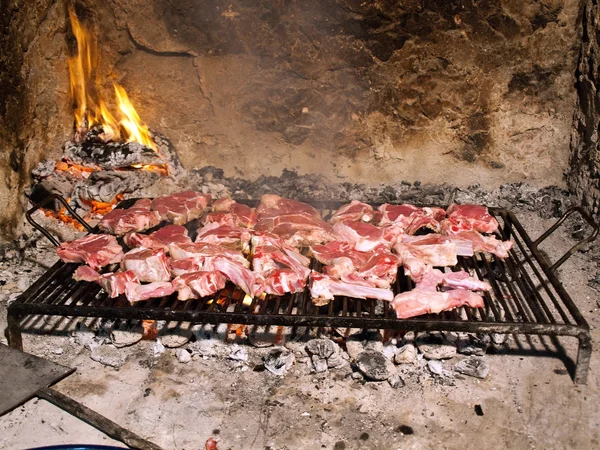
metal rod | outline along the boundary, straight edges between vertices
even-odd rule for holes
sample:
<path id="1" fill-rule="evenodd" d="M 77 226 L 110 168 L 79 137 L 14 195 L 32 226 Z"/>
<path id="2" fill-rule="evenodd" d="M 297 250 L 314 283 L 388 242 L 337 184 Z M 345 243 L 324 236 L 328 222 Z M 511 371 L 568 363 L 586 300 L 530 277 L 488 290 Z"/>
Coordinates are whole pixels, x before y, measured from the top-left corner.
<path id="1" fill-rule="evenodd" d="M 89 408 L 54 389 L 48 388 L 42 388 L 36 392 L 36 396 L 45 400 L 57 406 L 72 415 L 96 428 L 104 433 L 108 436 L 125 444 L 130 448 L 134 449 L 149 450 L 162 450 L 159 446 L 122 427 L 116 423 Z"/>

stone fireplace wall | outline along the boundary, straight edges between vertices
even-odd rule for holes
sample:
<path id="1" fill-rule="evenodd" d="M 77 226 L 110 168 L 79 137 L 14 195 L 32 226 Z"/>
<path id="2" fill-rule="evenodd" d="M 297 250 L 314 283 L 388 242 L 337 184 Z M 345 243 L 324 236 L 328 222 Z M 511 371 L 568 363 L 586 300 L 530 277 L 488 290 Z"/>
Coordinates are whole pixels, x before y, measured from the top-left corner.
<path id="1" fill-rule="evenodd" d="M 583 30 L 582 45 L 576 72 L 577 79 L 576 86 L 578 95 L 571 144 L 571 154 L 568 177 L 569 186 L 579 198 L 583 206 L 596 216 L 600 213 L 600 145 L 599 141 L 600 117 L 600 97 L 598 90 L 600 83 L 599 69 L 600 65 L 600 37 L 598 33 L 600 22 L 600 9 L 597 1 L 591 0 L 585 0 L 583 15 Z"/>
<path id="2" fill-rule="evenodd" d="M 262 174 L 279 175 L 284 168 L 324 174 L 332 181 L 387 183 L 401 180 L 492 187 L 504 182 L 525 181 L 538 185 L 561 184 L 567 165 L 576 92 L 573 85 L 580 40 L 580 3 L 576 0 L 387 1 L 329 0 L 308 3 L 295 0 L 179 0 L 83 0 L 76 2 L 86 18 L 98 28 L 101 51 L 101 74 L 108 103 L 113 101 L 111 80 L 123 84 L 144 121 L 170 138 L 186 168 L 214 165 L 223 168 L 226 174 L 253 179 Z M 0 147 L 0 201 L 8 206 L 0 212 L 0 225 L 10 233 L 20 223 L 24 190 L 34 165 L 42 158 L 61 156 L 61 145 L 71 134 L 72 122 L 67 65 L 69 31 L 65 0 L 15 0 L 1 9 L 1 24 L 8 32 L 0 35 Z"/>

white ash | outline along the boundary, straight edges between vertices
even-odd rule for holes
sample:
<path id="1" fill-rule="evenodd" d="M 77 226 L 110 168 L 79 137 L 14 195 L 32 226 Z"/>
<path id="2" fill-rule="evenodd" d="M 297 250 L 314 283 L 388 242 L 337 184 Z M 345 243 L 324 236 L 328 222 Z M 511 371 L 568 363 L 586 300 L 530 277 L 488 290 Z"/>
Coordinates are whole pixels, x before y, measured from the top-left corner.
<path id="1" fill-rule="evenodd" d="M 455 356 L 457 352 L 456 344 L 447 340 L 441 333 L 420 333 L 416 340 L 416 344 L 420 352 L 428 359 L 449 359 Z"/>
<path id="2" fill-rule="evenodd" d="M 111 345 L 98 345 L 100 346 L 95 346 L 91 349 L 91 353 L 90 355 L 91 359 L 104 365 L 116 368 L 118 369 L 125 364 L 127 355 L 115 347 Z"/>
<path id="3" fill-rule="evenodd" d="M 476 356 L 471 356 L 467 358 L 460 361 L 454 366 L 454 370 L 459 373 L 478 378 L 482 379 L 486 378 L 489 372 L 489 366 L 483 358 Z"/>
<path id="4" fill-rule="evenodd" d="M 176 350 L 176 356 L 179 362 L 185 364 L 186 364 L 191 361 L 192 358 L 190 353 L 185 349 L 180 348 Z"/>
<path id="5" fill-rule="evenodd" d="M 270 350 L 267 354 L 263 356 L 264 367 L 270 372 L 276 375 L 281 376 L 285 375 L 295 362 L 295 355 L 284 347 L 277 347 Z"/>
<path id="6" fill-rule="evenodd" d="M 166 351 L 165 347 L 160 340 L 161 339 L 156 339 L 152 346 L 152 353 L 154 357 L 158 357 L 159 356 Z"/>

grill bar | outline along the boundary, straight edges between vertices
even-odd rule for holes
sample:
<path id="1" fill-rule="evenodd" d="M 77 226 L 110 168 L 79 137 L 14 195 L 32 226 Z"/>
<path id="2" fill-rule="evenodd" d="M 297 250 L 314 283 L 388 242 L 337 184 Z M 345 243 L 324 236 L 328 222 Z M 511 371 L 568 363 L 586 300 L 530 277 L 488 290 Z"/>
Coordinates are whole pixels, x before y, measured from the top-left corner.
<path id="1" fill-rule="evenodd" d="M 574 381 L 585 384 L 591 351 L 591 342 L 588 324 L 554 274 L 554 269 L 537 248 L 538 241 L 532 241 L 512 212 L 504 209 L 490 208 L 490 212 L 498 218 L 501 225 L 498 237 L 513 240 L 515 244 L 506 260 L 480 255 L 459 258 L 459 265 L 451 270 L 467 270 L 491 284 L 493 290 L 485 295 L 485 307 L 480 309 L 462 308 L 437 314 L 408 319 L 397 319 L 393 310 L 387 302 L 339 297 L 325 306 L 318 307 L 312 303 L 308 291 L 286 296 L 267 296 L 263 299 L 254 298 L 244 304 L 244 293 L 230 284 L 211 298 L 192 299 L 184 302 L 176 300 L 176 295 L 140 302 L 131 306 L 123 296 L 113 300 L 94 283 L 76 282 L 70 278 L 78 265 L 58 262 L 14 302 L 8 308 L 8 332 L 11 346 L 18 347 L 22 345 L 19 322 L 26 316 L 33 314 L 132 320 L 165 320 L 179 322 L 268 326 L 360 328 L 420 331 L 443 331 L 561 336 L 575 337 L 580 341 Z M 414 288 L 414 284 L 400 269 L 394 288 L 395 294 Z M 312 202 L 314 206 L 330 210 L 339 207 L 340 203 L 328 202 Z M 597 226 L 593 225 L 595 231 L 585 241 L 593 241 L 598 231 Z M 118 207 L 128 207 L 133 201 L 125 201 Z M 312 268 L 317 268 L 318 264 L 313 260 Z"/>

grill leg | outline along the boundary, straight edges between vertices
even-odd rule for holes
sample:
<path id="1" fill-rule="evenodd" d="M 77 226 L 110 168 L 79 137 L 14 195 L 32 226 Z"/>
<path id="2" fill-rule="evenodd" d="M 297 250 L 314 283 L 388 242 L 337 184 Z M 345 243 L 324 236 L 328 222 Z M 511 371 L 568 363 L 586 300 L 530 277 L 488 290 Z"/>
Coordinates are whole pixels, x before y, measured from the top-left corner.
<path id="1" fill-rule="evenodd" d="M 11 347 L 22 351 L 23 347 L 22 336 L 20 326 L 20 317 L 16 315 L 9 313 L 7 316 L 7 334 L 8 342 Z"/>
<path id="2" fill-rule="evenodd" d="M 592 348 L 591 341 L 591 337 L 587 334 L 578 336 L 579 341 L 579 345 L 574 377 L 574 381 L 576 384 L 580 384 L 584 385 L 587 384 L 587 378 L 588 372 L 591 356 Z"/>

